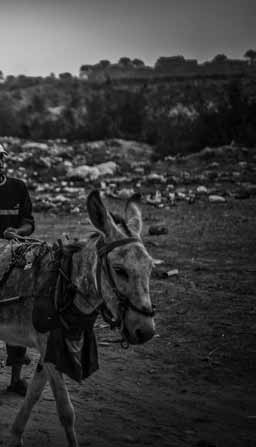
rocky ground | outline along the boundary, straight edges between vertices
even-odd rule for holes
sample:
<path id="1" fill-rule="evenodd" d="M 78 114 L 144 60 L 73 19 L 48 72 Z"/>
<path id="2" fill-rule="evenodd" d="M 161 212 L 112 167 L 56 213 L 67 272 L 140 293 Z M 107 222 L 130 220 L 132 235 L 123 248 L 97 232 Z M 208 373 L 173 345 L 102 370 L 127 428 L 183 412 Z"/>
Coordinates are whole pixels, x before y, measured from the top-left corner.
<path id="1" fill-rule="evenodd" d="M 163 262 L 154 269 L 151 282 L 151 297 L 157 308 L 156 320 L 157 336 L 144 346 L 132 347 L 127 351 L 109 341 L 114 336 L 100 319 L 96 327 L 100 358 L 100 370 L 80 386 L 71 381 L 67 381 L 77 416 L 77 430 L 81 446 L 106 447 L 144 446 L 201 447 L 252 447 L 256 446 L 255 337 L 256 236 L 255 227 L 255 152 L 231 147 L 215 150 L 207 149 L 202 153 L 184 158 L 179 157 L 151 165 L 137 160 L 135 167 L 122 171 L 117 159 L 110 159 L 118 164 L 118 175 L 133 179 L 130 183 L 120 183 L 110 174 L 98 180 L 83 182 L 79 187 L 83 196 L 98 181 L 105 184 L 105 199 L 112 210 L 122 210 L 125 201 L 116 198 L 122 189 L 135 189 L 141 191 L 144 222 L 143 238 L 148 251 Z M 36 212 L 37 231 L 35 235 L 41 239 L 54 240 L 64 232 L 81 237 L 88 229 L 88 219 L 77 193 L 67 193 L 65 187 L 76 188 L 78 180 L 68 180 L 65 174 L 56 181 L 57 192 L 53 187 L 44 192 L 52 204 L 47 213 Z M 59 447 L 65 445 L 65 438 L 56 415 L 55 403 L 48 387 L 34 410 L 25 435 L 26 447 L 47 446 Z M 21 400 L 5 392 L 9 371 L 5 366 L 5 349 L 0 344 L 0 445 L 5 446 L 10 426 Z M 63 203 L 53 200 L 57 194 L 68 195 L 67 207 L 79 207 L 79 211 L 66 212 Z M 37 198 L 39 182 L 29 174 L 26 180 L 30 183 L 33 197 Z M 31 350 L 32 365 L 26 368 L 25 376 L 30 377 L 38 355 Z M 49 188 L 52 184 L 52 178 L 45 178 L 40 187 Z M 24 176 L 27 172 L 20 163 L 14 170 Z M 71 156 L 72 167 L 79 166 Z M 96 160 L 91 165 L 110 160 Z M 209 199 L 213 195 L 224 199 Z M 38 199 L 36 207 L 44 203 Z"/>
<path id="2" fill-rule="evenodd" d="M 27 141 L 22 141 L 16 138 L 0 138 L 9 151 L 8 167 L 10 176 L 14 175 L 26 181 L 33 197 L 34 209 L 39 212 L 63 213 L 70 212 L 78 215 L 85 210 L 86 192 L 95 187 L 100 188 L 106 196 L 118 199 L 126 199 L 136 192 L 141 194 L 143 202 L 161 208 L 168 209 L 180 202 L 186 202 L 192 204 L 197 201 L 204 202 L 221 202 L 245 199 L 256 195 L 256 153 L 254 149 L 249 149 L 233 145 L 216 148 L 206 148 L 198 153 L 185 156 L 166 157 L 164 161 L 152 162 L 153 149 L 148 145 L 131 141 L 117 140 L 100 141 L 89 143 L 75 143 L 71 145 L 64 140 L 55 140 L 42 143 Z"/>

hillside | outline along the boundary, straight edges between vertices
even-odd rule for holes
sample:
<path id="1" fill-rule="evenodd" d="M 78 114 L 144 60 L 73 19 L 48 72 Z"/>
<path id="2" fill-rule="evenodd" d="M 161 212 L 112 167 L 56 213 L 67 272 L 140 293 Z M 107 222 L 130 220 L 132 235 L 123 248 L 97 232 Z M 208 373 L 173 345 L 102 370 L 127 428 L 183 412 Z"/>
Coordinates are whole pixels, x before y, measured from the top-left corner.
<path id="1" fill-rule="evenodd" d="M 157 157 L 180 152 L 185 153 L 197 151 L 208 145 L 213 146 L 228 144 L 232 141 L 249 146 L 256 145 L 256 112 L 256 77 L 244 77 L 240 79 L 220 78 L 169 79 L 146 82 L 127 81 L 92 84 L 70 76 L 59 79 L 53 77 L 33 78 L 20 76 L 16 78 L 10 76 L 0 86 L 0 136 L 14 136 L 39 140 L 65 138 L 71 141 L 77 140 L 90 141 L 117 138 L 139 141 L 154 145 Z"/>

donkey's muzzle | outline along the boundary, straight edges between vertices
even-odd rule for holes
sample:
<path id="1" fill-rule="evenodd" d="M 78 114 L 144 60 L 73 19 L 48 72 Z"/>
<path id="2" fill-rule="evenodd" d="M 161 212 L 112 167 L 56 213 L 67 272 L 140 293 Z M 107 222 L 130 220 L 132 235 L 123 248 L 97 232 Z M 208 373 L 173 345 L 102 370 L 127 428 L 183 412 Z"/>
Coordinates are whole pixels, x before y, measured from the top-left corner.
<path id="1" fill-rule="evenodd" d="M 151 317 L 139 315 L 132 310 L 128 310 L 125 317 L 125 334 L 124 332 L 125 337 L 130 344 L 142 344 L 150 340 L 154 336 L 155 332 L 155 326 L 154 319 Z"/>

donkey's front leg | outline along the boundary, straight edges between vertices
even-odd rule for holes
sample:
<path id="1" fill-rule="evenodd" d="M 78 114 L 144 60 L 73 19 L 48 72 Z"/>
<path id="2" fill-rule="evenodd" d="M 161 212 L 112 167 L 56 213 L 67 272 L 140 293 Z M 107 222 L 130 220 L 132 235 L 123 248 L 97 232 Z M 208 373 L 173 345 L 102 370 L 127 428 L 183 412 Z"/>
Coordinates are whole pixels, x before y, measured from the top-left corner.
<path id="1" fill-rule="evenodd" d="M 69 445 L 69 447 L 78 447 L 77 437 L 75 431 L 75 415 L 73 406 L 71 402 L 70 398 L 65 382 L 61 373 L 55 369 L 54 365 L 48 363 L 44 364 L 44 368 L 46 368 L 48 376 L 53 393 L 55 397 L 58 413 L 60 421 L 63 426 L 65 430 Z"/>
<path id="2" fill-rule="evenodd" d="M 32 380 L 30 384 L 22 406 L 17 415 L 11 430 L 11 436 L 10 440 L 9 445 L 13 447 L 18 447 L 23 445 L 22 436 L 27 422 L 31 413 L 33 407 L 38 400 L 44 388 L 47 381 L 47 377 L 46 372 L 42 365 L 39 363 L 35 372 Z"/>

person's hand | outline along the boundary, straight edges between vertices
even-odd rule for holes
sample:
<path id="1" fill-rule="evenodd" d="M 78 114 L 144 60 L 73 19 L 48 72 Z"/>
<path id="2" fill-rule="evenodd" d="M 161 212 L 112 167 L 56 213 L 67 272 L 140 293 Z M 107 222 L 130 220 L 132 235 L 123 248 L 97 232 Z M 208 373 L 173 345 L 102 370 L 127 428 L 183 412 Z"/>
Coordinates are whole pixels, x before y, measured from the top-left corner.
<path id="1" fill-rule="evenodd" d="M 4 232 L 3 235 L 5 239 L 15 239 L 18 235 L 17 229 L 12 227 L 8 227 Z"/>

